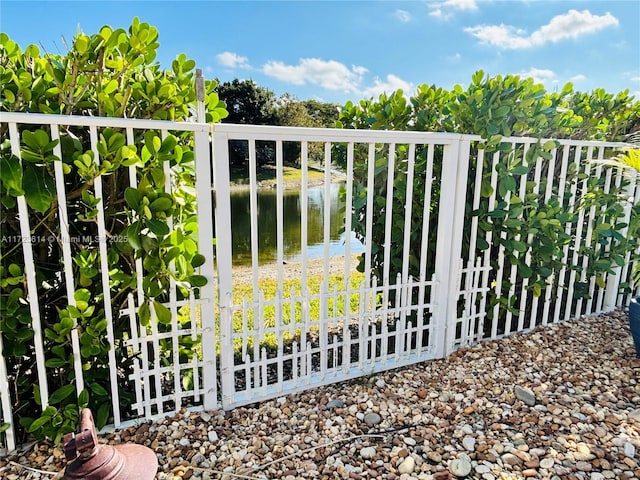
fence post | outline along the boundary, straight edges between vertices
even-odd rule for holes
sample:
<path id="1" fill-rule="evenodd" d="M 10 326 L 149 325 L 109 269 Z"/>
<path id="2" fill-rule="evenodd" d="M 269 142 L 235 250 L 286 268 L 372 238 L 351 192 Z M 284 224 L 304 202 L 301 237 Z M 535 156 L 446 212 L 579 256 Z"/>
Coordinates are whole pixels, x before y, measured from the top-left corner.
<path id="1" fill-rule="evenodd" d="M 216 333 L 215 324 L 215 285 L 213 235 L 213 210 L 211 196 L 211 149 L 209 132 L 205 131 L 195 133 L 196 177 L 198 224 L 198 235 L 199 251 L 205 258 L 205 263 L 201 265 L 199 273 L 207 279 L 207 285 L 200 289 L 202 339 L 203 365 L 204 410 L 213 410 L 218 408 L 217 397 Z"/>
<path id="2" fill-rule="evenodd" d="M 200 274 L 207 278 L 207 287 L 202 289 L 200 299 L 202 303 L 201 309 L 203 362 L 204 406 L 205 410 L 213 410 L 218 408 L 217 393 L 216 333 L 215 324 L 215 279 L 213 237 L 213 208 L 211 194 L 212 151 L 210 143 L 210 132 L 195 133 L 196 165 L 196 181 L 199 222 L 198 221 L 199 250 L 206 260 L 200 268 Z M 197 117 L 198 123 L 206 123 L 205 96 L 205 84 L 201 69 L 197 69 L 195 82 Z"/>
<path id="3" fill-rule="evenodd" d="M 469 159 L 470 141 L 461 136 L 456 141 L 444 147 L 438 215 L 435 275 L 437 286 L 435 302 L 437 306 L 435 331 L 436 345 L 435 353 L 437 357 L 444 357 L 452 353 L 456 327 L 458 294 L 459 290 L 458 277 L 460 263 L 466 192 L 466 182 Z"/>
<path id="4" fill-rule="evenodd" d="M 202 69 L 196 69 L 195 87 L 196 93 L 197 122 L 202 123 L 206 123 L 205 95 L 205 83 L 204 78 L 202 75 Z"/>
<path id="5" fill-rule="evenodd" d="M 233 329 L 231 308 L 232 300 L 232 247 L 231 224 L 230 182 L 228 137 L 226 133 L 217 132 L 213 126 L 213 156 L 215 199 L 216 251 L 216 256 L 218 276 L 218 295 L 220 343 L 220 369 L 222 406 L 225 410 L 232 407 L 235 389 L 234 380 L 234 372 Z"/>

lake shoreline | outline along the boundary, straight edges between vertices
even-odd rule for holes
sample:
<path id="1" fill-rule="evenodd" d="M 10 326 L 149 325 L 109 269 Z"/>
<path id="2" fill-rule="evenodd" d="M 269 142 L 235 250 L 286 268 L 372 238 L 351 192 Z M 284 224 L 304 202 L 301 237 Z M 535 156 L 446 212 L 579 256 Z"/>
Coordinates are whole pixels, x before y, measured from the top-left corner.
<path id="1" fill-rule="evenodd" d="M 285 167 L 289 171 L 294 171 L 296 175 L 286 174 L 283 179 L 283 189 L 286 190 L 302 189 L 302 169 L 294 167 Z M 309 172 L 314 173 L 322 172 L 322 176 L 313 175 L 309 175 L 307 181 L 307 188 L 311 188 L 321 186 L 325 184 L 324 174 L 324 170 L 313 168 L 309 168 Z M 230 185 L 231 191 L 243 191 L 250 190 L 249 178 L 246 177 L 238 180 L 231 180 Z M 257 190 L 277 189 L 277 178 L 272 178 L 262 179 L 257 181 Z M 336 183 L 346 181 L 346 174 L 342 174 L 331 172 L 331 183 Z"/>

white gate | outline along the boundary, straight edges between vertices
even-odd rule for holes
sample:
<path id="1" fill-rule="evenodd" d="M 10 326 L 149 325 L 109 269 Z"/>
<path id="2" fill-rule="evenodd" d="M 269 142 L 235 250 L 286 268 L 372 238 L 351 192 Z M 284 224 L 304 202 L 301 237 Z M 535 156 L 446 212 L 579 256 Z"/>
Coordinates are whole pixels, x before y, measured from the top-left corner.
<path id="1" fill-rule="evenodd" d="M 456 287 L 465 203 L 455 201 L 456 195 L 464 196 L 470 140 L 454 134 L 240 126 L 222 124 L 214 126 L 214 183 L 216 203 L 216 240 L 219 289 L 222 406 L 227 408 L 430 359 L 441 358 L 448 352 L 445 336 L 448 312 L 454 312 L 458 298 L 447 293 Z M 385 198 L 384 243 L 383 261 L 377 278 L 372 276 L 373 242 L 364 241 L 364 273 L 358 276 L 348 240 L 344 246 L 344 256 L 335 257 L 330 254 L 331 243 L 330 194 L 332 172 L 339 158 L 346 170 L 344 182 L 345 220 L 346 239 L 354 229 L 351 214 L 362 201 L 367 205 L 361 209 L 366 238 L 372 238 L 376 203 Z M 229 145 L 248 155 L 249 168 L 251 264 L 243 282 L 252 285 L 243 297 L 234 292 L 233 245 L 230 197 L 229 168 Z M 267 268 L 259 263 L 258 192 L 257 166 L 269 152 L 275 156 L 276 176 L 276 208 L 273 220 L 277 232 L 275 265 Z M 284 246 L 283 171 L 285 146 L 297 145 L 302 172 L 300 192 L 300 237 L 301 253 L 293 265 L 285 260 Z M 311 260 L 307 249 L 308 193 L 312 161 L 323 173 L 324 227 L 322 260 Z M 393 211 L 393 196 L 398 193 L 398 171 L 404 176 L 406 206 L 400 211 Z M 353 168 L 366 171 L 366 190 L 354 192 Z M 424 190 L 413 189 L 417 161 L 427 162 L 422 168 Z M 402 264 L 392 269 L 391 247 L 403 249 Z M 275 289 L 268 295 L 260 287 L 270 276 Z M 422 196 L 423 210 L 412 211 L 414 196 Z M 429 230 L 437 227 L 436 245 L 431 245 Z M 308 271 L 313 267 L 320 272 L 320 284 Z M 416 234 L 421 238 L 419 251 L 412 251 Z M 419 276 L 410 276 L 410 261 L 419 270 Z M 440 205 L 440 211 L 432 211 L 434 205 Z M 393 231 L 400 223 L 402 232 Z"/>

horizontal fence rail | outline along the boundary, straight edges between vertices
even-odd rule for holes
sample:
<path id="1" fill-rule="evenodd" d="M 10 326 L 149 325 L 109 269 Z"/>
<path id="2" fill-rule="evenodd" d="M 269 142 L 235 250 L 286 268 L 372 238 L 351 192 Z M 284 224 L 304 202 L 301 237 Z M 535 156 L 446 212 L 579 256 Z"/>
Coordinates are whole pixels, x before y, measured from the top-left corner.
<path id="1" fill-rule="evenodd" d="M 42 267 L 39 241 L 51 242 L 48 260 L 60 269 L 55 283 L 69 306 L 77 308 L 83 287 L 77 257 L 84 250 L 95 256 L 99 268 L 92 281 L 101 287 L 97 308 L 104 310 L 108 366 L 108 423 L 115 428 L 184 409 L 226 409 L 448 355 L 458 348 L 574 318 L 606 312 L 626 305 L 640 290 L 630 288 L 632 268 L 640 262 L 640 247 L 625 253 L 612 268 L 604 268 L 605 261 L 615 255 L 637 210 L 640 185 L 598 162 L 614 156 L 624 144 L 586 141 L 503 138 L 500 149 L 488 153 L 481 138 L 475 135 L 189 123 L 90 117 L 1 113 L 0 128 L 13 156 L 24 162 L 24 131 L 43 130 L 57 145 L 52 149 L 51 168 L 57 207 L 53 216 L 58 237 L 34 238 L 33 208 L 22 195 L 16 205 L 25 292 L 33 335 L 31 348 L 43 412 L 50 402 L 58 359 L 45 347 L 52 321 L 46 302 L 47 286 L 39 280 Z M 78 237 L 72 215 L 78 208 L 67 192 L 65 141 L 81 141 L 97 169 L 104 160 L 100 144 L 107 128 L 120 132 L 139 156 L 147 131 L 163 140 L 174 134 L 184 151 L 193 152 L 197 232 L 192 232 L 194 246 L 205 258 L 197 273 L 207 278 L 206 286 L 186 294 L 172 277 L 161 302 L 148 301 L 145 279 L 150 267 L 142 257 L 131 260 L 132 288 L 124 298 L 115 298 L 108 259 L 112 242 L 104 203 L 111 175 L 119 175 L 126 187 L 137 189 L 144 175 L 142 165 L 135 163 L 95 177 L 85 188 L 98 202 L 92 238 Z M 16 447 L 16 366 L 4 353 L 0 359 L 0 424 L 5 424 L 0 447 L 9 452 Z M 74 396 L 95 387 L 89 382 L 81 326 L 69 329 Z M 162 165 L 165 192 L 174 193 L 180 186 L 176 162 Z M 243 188 L 232 181 L 237 165 L 245 167 Z M 300 174 L 294 185 L 286 178 L 287 167 L 294 165 Z M 6 333 L 0 331 L 0 353 L 8 350 Z M 182 219 L 168 216 L 169 228 Z M 129 212 L 121 221 L 132 222 L 136 217 Z M 262 177 L 266 171 L 274 177 L 269 183 Z"/>

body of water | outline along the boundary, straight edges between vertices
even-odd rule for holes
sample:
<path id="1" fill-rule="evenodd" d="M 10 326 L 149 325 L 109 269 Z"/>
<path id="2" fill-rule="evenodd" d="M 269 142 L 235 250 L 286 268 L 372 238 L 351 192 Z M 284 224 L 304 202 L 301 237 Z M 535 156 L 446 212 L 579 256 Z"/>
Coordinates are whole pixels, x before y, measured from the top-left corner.
<path id="1" fill-rule="evenodd" d="M 260 264 L 272 262 L 277 259 L 277 194 L 275 189 L 262 189 L 257 192 L 258 259 Z M 251 243 L 250 202 L 250 191 L 232 191 L 231 198 L 231 208 L 233 259 L 233 265 L 251 265 L 252 247 Z M 297 190 L 285 190 L 283 198 L 283 234 L 284 260 L 289 261 L 297 261 L 301 258 L 302 244 L 301 240 L 302 222 L 302 192 Z M 330 200 L 330 230 L 329 249 L 332 256 L 343 255 L 345 250 L 345 240 L 350 241 L 351 253 L 363 252 L 363 247 L 352 232 L 348 237 L 344 234 L 345 206 L 341 192 L 344 187 L 343 183 L 332 183 L 329 190 Z M 307 189 L 307 255 L 309 259 L 322 257 L 324 253 L 324 224 L 325 190 L 324 185 Z"/>

